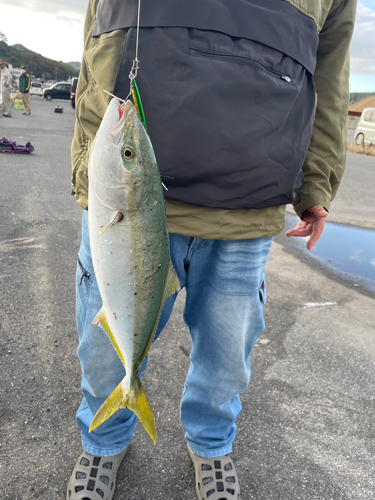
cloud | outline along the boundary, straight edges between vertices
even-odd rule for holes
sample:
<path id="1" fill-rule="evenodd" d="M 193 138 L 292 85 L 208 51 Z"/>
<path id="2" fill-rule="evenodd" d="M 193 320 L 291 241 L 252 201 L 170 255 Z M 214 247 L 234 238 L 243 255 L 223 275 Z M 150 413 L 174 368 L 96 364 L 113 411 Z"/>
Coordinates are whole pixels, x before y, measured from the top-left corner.
<path id="1" fill-rule="evenodd" d="M 358 5 L 356 21 L 351 47 L 351 75 L 375 75 L 375 11 L 361 2 Z M 367 2 L 368 5 L 375 3 L 373 2 Z"/>
<path id="2" fill-rule="evenodd" d="M 31 10 L 35 12 L 40 12 L 52 14 L 71 13 L 77 13 L 81 15 L 85 15 L 88 0 L 58 0 L 60 1 L 52 0 L 1 0 L 0 3 L 11 5 L 11 6 L 23 8 Z"/>
<path id="3" fill-rule="evenodd" d="M 76 18 L 67 16 L 57 15 L 56 17 L 56 21 L 60 21 L 69 23 L 69 26 L 72 26 L 77 23 L 80 24 L 82 24 L 82 18 Z"/>

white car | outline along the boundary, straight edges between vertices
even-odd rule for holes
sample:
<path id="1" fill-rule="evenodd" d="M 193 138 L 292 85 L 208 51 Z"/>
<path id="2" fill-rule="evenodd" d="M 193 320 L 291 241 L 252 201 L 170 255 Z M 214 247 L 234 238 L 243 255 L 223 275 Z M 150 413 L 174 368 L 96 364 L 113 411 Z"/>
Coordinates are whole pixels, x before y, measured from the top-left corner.
<path id="1" fill-rule="evenodd" d="M 375 144 L 375 108 L 367 108 L 363 110 L 354 135 L 356 144 L 359 145 L 363 143 L 368 144 Z"/>
<path id="2" fill-rule="evenodd" d="M 29 92 L 30 95 L 38 95 L 42 97 L 43 97 L 43 91 L 42 84 L 39 82 L 31 82 L 31 84 Z"/>

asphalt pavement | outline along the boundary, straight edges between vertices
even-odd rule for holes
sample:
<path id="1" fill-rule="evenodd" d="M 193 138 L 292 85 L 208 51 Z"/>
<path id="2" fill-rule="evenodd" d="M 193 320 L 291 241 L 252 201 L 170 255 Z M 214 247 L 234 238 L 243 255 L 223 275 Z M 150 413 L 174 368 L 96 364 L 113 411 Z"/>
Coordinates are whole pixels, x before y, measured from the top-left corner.
<path id="1" fill-rule="evenodd" d="M 268 301 L 265 307 L 266 329 L 257 343 L 251 356 L 252 374 L 250 386 L 242 395 L 243 411 L 238 422 L 238 434 L 233 447 L 233 456 L 240 478 L 243 500 L 370 500 L 375 498 L 374 388 L 375 376 L 375 294 L 359 284 L 355 277 L 338 275 L 326 264 L 316 260 L 281 235 L 275 239 L 267 268 Z M 32 115 L 24 116 L 20 110 L 14 110 L 12 119 L 0 118 L 0 134 L 23 145 L 29 140 L 36 149 L 31 155 L 0 155 L 1 194 L 0 203 L 0 377 L 0 500 L 64 500 L 67 482 L 80 451 L 80 437 L 75 422 L 75 412 L 81 400 L 79 363 L 76 356 L 77 336 L 75 325 L 75 267 L 80 238 L 81 209 L 70 194 L 70 145 L 74 128 L 75 114 L 68 101 L 49 102 L 34 95 L 31 99 Z M 195 500 L 193 469 L 185 446 L 183 430 L 179 422 L 179 402 L 189 362 L 190 340 L 182 320 L 183 296 L 181 292 L 171 319 L 161 337 L 152 347 L 148 369 L 142 378 L 156 419 L 159 440 L 154 446 L 141 426 L 137 426 L 133 442 L 119 472 L 115 500 Z M 333 221 L 374 228 L 374 203 L 375 159 L 350 154 L 342 186 L 329 214 Z M 53 112 L 57 104 L 64 108 L 63 113 Z"/>

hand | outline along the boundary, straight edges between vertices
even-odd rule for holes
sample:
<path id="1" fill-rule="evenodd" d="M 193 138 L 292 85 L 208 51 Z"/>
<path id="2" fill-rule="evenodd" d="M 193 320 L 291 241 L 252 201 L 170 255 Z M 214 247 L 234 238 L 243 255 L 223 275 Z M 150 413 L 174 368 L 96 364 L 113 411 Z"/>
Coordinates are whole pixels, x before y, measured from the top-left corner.
<path id="1" fill-rule="evenodd" d="M 325 219 L 328 215 L 328 213 L 321 204 L 310 208 L 305 211 L 302 216 L 302 220 L 299 222 L 295 228 L 287 231 L 286 236 L 290 236 L 303 237 L 310 236 L 310 237 L 307 243 L 307 249 L 311 250 L 320 237 L 324 229 L 325 223 Z"/>

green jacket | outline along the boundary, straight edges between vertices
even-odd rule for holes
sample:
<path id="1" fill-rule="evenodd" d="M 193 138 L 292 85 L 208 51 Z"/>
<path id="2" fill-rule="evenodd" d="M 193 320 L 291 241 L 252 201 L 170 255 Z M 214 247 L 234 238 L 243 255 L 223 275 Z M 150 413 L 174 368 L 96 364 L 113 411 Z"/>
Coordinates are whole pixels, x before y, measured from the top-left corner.
<path id="1" fill-rule="evenodd" d="M 29 93 L 29 91 L 31 84 L 31 79 L 29 74 L 27 73 L 23 74 L 22 73 L 20 77 L 19 78 L 19 91 L 22 93 Z"/>
<path id="2" fill-rule="evenodd" d="M 295 212 L 301 217 L 304 211 L 313 205 L 322 205 L 328 210 L 337 190 L 345 168 L 347 140 L 346 119 L 349 100 L 349 49 L 356 13 L 356 0 L 286 0 L 315 23 L 319 38 L 316 69 L 314 79 L 317 96 L 317 102 L 313 133 L 303 169 L 305 182 L 301 192 L 294 203 Z M 85 47 L 76 96 L 76 125 L 72 148 L 72 193 L 83 208 L 87 210 L 87 172 L 89 152 L 109 99 L 102 89 L 113 91 L 118 67 L 124 48 L 127 30 L 118 30 L 93 38 L 91 34 L 96 22 L 95 15 L 97 0 L 89 0 L 84 33 Z M 279 233 L 284 226 L 285 205 L 257 210 L 224 210 L 190 205 L 165 199 L 170 232 L 193 237 L 213 239 L 240 239 L 273 236 Z"/>

